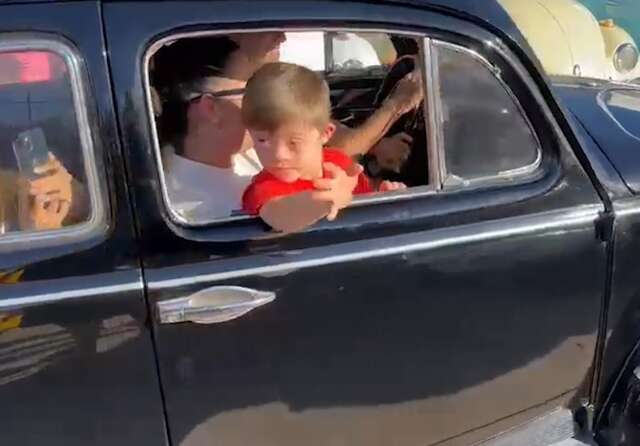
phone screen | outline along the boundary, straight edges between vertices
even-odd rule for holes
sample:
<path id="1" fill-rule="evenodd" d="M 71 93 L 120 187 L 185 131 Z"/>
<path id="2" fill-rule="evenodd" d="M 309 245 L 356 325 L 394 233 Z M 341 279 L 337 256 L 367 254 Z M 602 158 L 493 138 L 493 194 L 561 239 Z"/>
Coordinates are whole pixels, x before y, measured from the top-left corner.
<path id="1" fill-rule="evenodd" d="M 39 176 L 35 172 L 36 167 L 43 165 L 48 161 L 49 155 L 49 151 L 43 131 L 37 127 L 20 133 L 13 144 L 13 149 L 20 173 L 27 178 L 31 178 Z"/>

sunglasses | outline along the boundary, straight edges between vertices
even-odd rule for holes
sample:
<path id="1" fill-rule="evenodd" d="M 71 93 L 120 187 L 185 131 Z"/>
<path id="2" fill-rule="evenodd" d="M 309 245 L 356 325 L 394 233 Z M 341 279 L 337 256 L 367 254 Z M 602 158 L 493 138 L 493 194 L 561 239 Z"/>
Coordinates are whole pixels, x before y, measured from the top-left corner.
<path id="1" fill-rule="evenodd" d="M 242 97 L 244 96 L 246 89 L 244 88 L 238 88 L 236 89 L 224 90 L 215 92 L 207 91 L 196 93 L 197 94 L 188 100 L 191 102 L 196 101 L 201 99 L 202 97 L 207 96 L 214 98 L 230 98 L 239 96 Z"/>

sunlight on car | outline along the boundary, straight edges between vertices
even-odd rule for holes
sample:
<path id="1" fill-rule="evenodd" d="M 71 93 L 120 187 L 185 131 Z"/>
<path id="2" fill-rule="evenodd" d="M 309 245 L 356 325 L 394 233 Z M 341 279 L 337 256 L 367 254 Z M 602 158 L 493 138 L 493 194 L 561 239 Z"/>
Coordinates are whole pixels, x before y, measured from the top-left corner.
<path id="1" fill-rule="evenodd" d="M 509 15 L 531 46 L 547 74 L 554 76 L 567 76 L 592 78 L 622 82 L 640 82 L 640 69 L 638 44 L 620 21 L 627 13 L 622 11 L 621 4 L 614 8 L 610 5 L 623 2 L 595 2 L 587 0 L 535 0 L 524 2 L 517 0 L 498 0 L 501 5 Z M 627 2 L 628 13 L 633 13 L 637 7 Z"/>

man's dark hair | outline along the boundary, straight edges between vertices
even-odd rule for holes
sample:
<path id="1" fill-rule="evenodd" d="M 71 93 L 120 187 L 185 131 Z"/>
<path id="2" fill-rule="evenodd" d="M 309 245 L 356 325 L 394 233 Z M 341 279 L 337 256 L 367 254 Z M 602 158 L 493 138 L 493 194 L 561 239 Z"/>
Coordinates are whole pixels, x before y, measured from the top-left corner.
<path id="1" fill-rule="evenodd" d="M 195 93 L 201 93 L 208 77 L 223 75 L 225 67 L 231 54 L 238 49 L 238 45 L 227 36 L 211 36 L 209 37 L 185 38 L 165 46 L 156 53 L 153 58 L 153 73 L 151 73 L 151 83 L 158 93 L 162 104 L 162 113 L 158 120 L 159 132 L 161 142 L 173 144 L 177 152 L 182 152 L 182 144 L 187 128 L 187 111 L 189 103 L 189 96 Z"/>

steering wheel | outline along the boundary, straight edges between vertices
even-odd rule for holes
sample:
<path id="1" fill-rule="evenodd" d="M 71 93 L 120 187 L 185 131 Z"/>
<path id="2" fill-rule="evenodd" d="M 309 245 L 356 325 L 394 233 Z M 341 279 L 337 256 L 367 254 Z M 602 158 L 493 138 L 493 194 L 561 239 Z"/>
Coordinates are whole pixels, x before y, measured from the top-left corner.
<path id="1" fill-rule="evenodd" d="M 410 155 L 399 173 L 386 169 L 380 168 L 374 155 L 365 155 L 364 165 L 369 176 L 385 180 L 404 182 L 409 187 L 428 184 L 428 168 L 427 145 L 423 107 L 419 106 L 418 108 L 403 115 L 393 124 L 384 136 L 388 137 L 404 131 L 413 139 Z M 415 69 L 415 58 L 410 56 L 402 56 L 393 65 L 379 88 L 374 105 L 377 109 L 391 93 L 399 81 Z"/>

